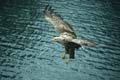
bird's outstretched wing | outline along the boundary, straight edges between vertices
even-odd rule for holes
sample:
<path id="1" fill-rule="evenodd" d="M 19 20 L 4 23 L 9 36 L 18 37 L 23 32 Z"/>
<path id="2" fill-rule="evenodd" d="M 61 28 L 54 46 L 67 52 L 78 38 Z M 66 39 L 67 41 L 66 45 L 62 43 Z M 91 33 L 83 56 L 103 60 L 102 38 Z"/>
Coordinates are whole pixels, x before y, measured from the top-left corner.
<path id="1" fill-rule="evenodd" d="M 75 57 L 75 48 L 74 47 L 70 47 L 69 50 L 69 58 L 74 59 Z"/>
<path id="2" fill-rule="evenodd" d="M 72 27 L 65 21 L 59 16 L 53 12 L 53 10 L 51 6 L 47 5 L 45 8 L 44 13 L 45 19 L 51 23 L 54 27 L 60 34 L 64 32 L 72 33 L 72 34 L 76 35 Z"/>
<path id="3" fill-rule="evenodd" d="M 70 42 L 71 43 L 66 43 L 65 46 L 65 53 L 69 54 L 69 58 L 74 59 L 75 57 L 75 47 L 71 45 L 75 45 L 74 44 Z"/>
<path id="4" fill-rule="evenodd" d="M 78 44 L 82 46 L 94 47 L 96 44 L 93 42 L 88 40 L 76 39 L 72 39 L 71 42 Z"/>

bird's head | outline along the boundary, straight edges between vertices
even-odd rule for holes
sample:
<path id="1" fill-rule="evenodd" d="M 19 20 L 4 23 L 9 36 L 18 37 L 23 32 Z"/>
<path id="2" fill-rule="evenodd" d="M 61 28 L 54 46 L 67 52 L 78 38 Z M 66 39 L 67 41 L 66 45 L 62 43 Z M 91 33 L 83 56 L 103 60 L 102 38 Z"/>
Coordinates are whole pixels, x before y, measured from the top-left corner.
<path id="1" fill-rule="evenodd" d="M 55 37 L 50 40 L 53 42 L 61 42 L 61 37 Z"/>

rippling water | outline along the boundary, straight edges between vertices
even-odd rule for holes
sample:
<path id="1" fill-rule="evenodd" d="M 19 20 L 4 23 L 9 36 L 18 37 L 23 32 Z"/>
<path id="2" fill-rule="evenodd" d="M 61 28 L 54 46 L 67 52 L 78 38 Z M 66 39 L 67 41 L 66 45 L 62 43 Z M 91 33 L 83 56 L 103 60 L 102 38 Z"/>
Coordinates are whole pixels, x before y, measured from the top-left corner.
<path id="1" fill-rule="evenodd" d="M 23 0 L 1 0 L 0 3 L 0 80 L 120 80 L 120 24 L 120 1 L 118 0 L 62 0 L 29 0 L 27 1 Z M 49 42 L 52 37 L 58 36 L 55 31 L 51 24 L 44 20 L 43 11 L 46 4 L 50 4 L 55 10 L 58 13 L 64 18 L 64 20 L 69 22 L 73 27 L 76 32 L 77 36 L 83 38 L 92 40 L 96 42 L 98 45 L 94 48 L 90 48 L 86 47 L 76 50 L 76 58 L 68 64 L 64 63 L 66 62 L 59 57 L 64 50 L 64 49 L 60 44 Z"/>

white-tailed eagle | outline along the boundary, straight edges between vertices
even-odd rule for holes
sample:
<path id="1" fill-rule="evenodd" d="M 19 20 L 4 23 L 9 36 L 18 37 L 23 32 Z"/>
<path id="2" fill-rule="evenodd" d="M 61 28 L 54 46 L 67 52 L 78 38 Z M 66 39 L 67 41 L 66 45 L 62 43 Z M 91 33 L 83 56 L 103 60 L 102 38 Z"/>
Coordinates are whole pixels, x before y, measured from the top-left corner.
<path id="1" fill-rule="evenodd" d="M 55 37 L 51 39 L 52 41 L 62 43 L 60 44 L 64 45 L 65 49 L 65 53 L 68 53 L 69 54 L 69 58 L 70 58 L 74 59 L 75 57 L 75 49 L 77 49 L 82 46 L 93 46 L 96 44 L 92 42 L 87 40 L 77 39 L 77 37 L 73 29 L 70 25 L 71 24 L 69 24 L 65 21 L 59 16 L 55 14 L 56 13 L 52 11 L 54 10 L 50 7 L 52 6 L 47 5 L 45 8 L 44 13 L 45 19 L 53 25 L 56 30 L 60 35 L 59 37 Z"/>

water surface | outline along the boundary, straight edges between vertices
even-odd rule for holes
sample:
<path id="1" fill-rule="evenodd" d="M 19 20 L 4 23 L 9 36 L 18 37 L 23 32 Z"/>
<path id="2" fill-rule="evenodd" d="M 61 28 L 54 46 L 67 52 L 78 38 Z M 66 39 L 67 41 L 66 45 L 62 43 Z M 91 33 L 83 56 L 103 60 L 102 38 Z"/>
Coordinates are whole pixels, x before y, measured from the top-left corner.
<path id="1" fill-rule="evenodd" d="M 59 0 L 61 1 L 55 0 L 27 0 L 29 1 L 21 0 L 1 0 L 0 3 L 0 80 L 69 80 L 119 80 L 120 78 L 120 27 L 120 0 L 102 0 L 98 1 L 94 0 Z M 67 65 L 64 60 L 62 60 L 60 56 L 63 51 L 64 53 L 64 48 L 59 44 L 50 42 L 50 39 L 58 35 L 55 31 L 51 24 L 44 19 L 43 12 L 44 9 L 47 4 L 50 4 L 55 10 L 59 14 L 73 27 L 76 32 L 77 36 L 84 39 L 89 39 L 95 41 L 98 45 L 94 48 L 85 47 L 78 50 L 76 50 L 76 58 Z"/>

